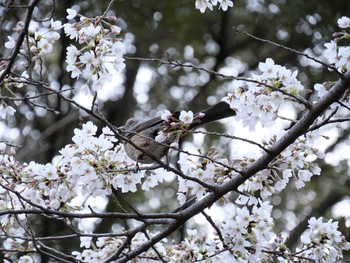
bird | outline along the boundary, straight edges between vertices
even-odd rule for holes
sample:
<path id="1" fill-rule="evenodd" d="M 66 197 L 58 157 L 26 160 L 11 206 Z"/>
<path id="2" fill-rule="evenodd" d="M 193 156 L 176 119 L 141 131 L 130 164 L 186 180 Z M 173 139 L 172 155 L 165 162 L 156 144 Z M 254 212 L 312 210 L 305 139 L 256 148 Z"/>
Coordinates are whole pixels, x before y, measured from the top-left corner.
<path id="1" fill-rule="evenodd" d="M 134 146 L 127 141 L 123 142 L 126 154 L 132 159 L 138 163 L 145 164 L 151 164 L 156 162 L 155 159 L 159 160 L 168 153 L 170 146 L 173 142 L 176 142 L 179 137 L 182 137 L 188 133 L 188 131 L 192 130 L 202 125 L 236 115 L 236 111 L 231 108 L 229 104 L 223 101 L 219 102 L 206 110 L 194 114 L 192 123 L 184 127 L 180 125 L 180 129 L 176 123 L 181 123 L 178 119 L 181 113 L 178 111 L 171 115 L 168 122 L 159 116 L 145 121 L 134 118 L 132 118 L 126 121 L 125 125 L 119 127 L 119 133 L 134 144 L 140 149 L 135 148 Z M 161 142 L 156 141 L 155 138 L 161 131 L 165 134 L 164 140 Z"/>

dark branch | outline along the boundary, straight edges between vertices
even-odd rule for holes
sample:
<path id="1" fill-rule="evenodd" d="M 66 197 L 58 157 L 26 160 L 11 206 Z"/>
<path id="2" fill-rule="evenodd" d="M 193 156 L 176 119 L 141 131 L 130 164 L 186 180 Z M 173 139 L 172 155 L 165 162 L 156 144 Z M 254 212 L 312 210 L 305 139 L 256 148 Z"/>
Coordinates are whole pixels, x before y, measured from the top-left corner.
<path id="1" fill-rule="evenodd" d="M 10 57 L 10 59 L 6 67 L 0 76 L 0 82 L 1 84 L 4 80 L 5 76 L 10 72 L 12 67 L 19 52 L 25 37 L 26 36 L 28 32 L 28 28 L 31 20 L 34 9 L 37 4 L 40 0 L 31 0 L 33 1 L 29 4 L 26 16 L 24 20 L 24 26 L 16 41 L 16 44 L 14 48 Z"/>

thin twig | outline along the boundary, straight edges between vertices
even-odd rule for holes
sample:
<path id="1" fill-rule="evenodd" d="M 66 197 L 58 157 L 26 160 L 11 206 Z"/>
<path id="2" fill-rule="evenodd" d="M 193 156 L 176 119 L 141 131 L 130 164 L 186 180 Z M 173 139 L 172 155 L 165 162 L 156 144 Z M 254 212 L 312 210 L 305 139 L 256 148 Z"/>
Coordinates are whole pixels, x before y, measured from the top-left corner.
<path id="1" fill-rule="evenodd" d="M 336 114 L 339 108 L 337 106 L 329 115 L 329 116 L 324 119 L 321 123 L 317 124 L 314 125 L 310 127 L 308 131 L 317 129 L 326 124 L 329 123 L 330 119 Z"/>
<path id="2" fill-rule="evenodd" d="M 25 101 L 35 99 L 42 97 L 51 95 L 56 94 L 59 92 L 64 92 L 72 90 L 72 88 L 67 88 L 69 89 L 59 90 L 61 91 L 49 92 L 42 93 L 35 95 L 31 96 L 27 95 L 23 97 L 18 97 L 0 96 L 0 100 L 18 101 Z"/>
<path id="3" fill-rule="evenodd" d="M 51 21 L 49 20 L 53 19 L 54 14 L 56 9 L 56 0 L 52 0 L 51 10 L 47 12 L 50 13 L 49 17 L 40 19 L 36 18 L 33 20 L 41 22 Z"/>
<path id="4" fill-rule="evenodd" d="M 267 153 L 271 152 L 266 148 L 260 144 L 251 140 L 244 138 L 227 134 L 223 133 L 214 132 L 200 131 L 188 131 L 191 133 L 197 134 L 197 133 L 209 135 L 213 135 L 223 137 L 241 141 L 246 142 L 250 144 L 254 145 L 260 148 L 266 152 Z"/>
<path id="5" fill-rule="evenodd" d="M 342 102 L 341 101 L 337 101 L 338 104 L 350 111 L 350 107 Z"/>
<path id="6" fill-rule="evenodd" d="M 20 148 L 23 146 L 21 145 L 14 144 L 3 140 L 0 140 L 1 143 L 4 143 L 8 146 L 16 148 Z"/>
<path id="7" fill-rule="evenodd" d="M 166 263 L 167 262 L 160 253 L 155 246 L 152 246 L 152 248 L 157 255 L 159 260 L 164 263 Z M 143 231 L 143 232 L 145 236 L 148 240 L 152 240 L 151 239 L 148 234 L 146 230 Z"/>
<path id="8" fill-rule="evenodd" d="M 117 190 L 114 189 L 114 186 L 112 189 L 112 193 L 111 195 L 112 199 L 119 209 L 124 213 L 128 213 L 129 212 L 125 209 L 123 207 L 120 203 L 117 197 Z"/>
<path id="9" fill-rule="evenodd" d="M 102 16 L 103 17 L 105 17 L 110 9 L 111 9 L 112 3 L 113 5 L 114 0 L 111 0 L 108 5 L 105 11 Z"/>
<path id="10" fill-rule="evenodd" d="M 340 119 L 336 119 L 320 122 L 322 123 L 316 124 L 314 125 L 309 128 L 307 132 L 308 132 L 318 129 L 323 126 L 331 124 L 346 122 L 350 122 L 350 118 L 338 118 Z"/>
<path id="11" fill-rule="evenodd" d="M 204 211 L 201 212 L 201 213 L 206 219 L 209 223 L 215 230 L 217 234 L 223 245 L 223 247 L 224 247 L 228 246 L 226 245 L 222 234 L 220 229 L 217 227 L 215 223 L 209 215 Z"/>
<path id="12" fill-rule="evenodd" d="M 174 68 L 178 67 L 187 68 L 192 68 L 201 71 L 207 72 L 207 73 L 215 75 L 224 79 L 231 79 L 243 81 L 257 84 L 258 85 L 268 88 L 274 91 L 279 92 L 288 97 L 293 101 L 297 102 L 301 104 L 305 105 L 306 108 L 310 108 L 311 104 L 303 98 L 287 92 L 280 88 L 277 88 L 273 86 L 263 82 L 250 78 L 243 77 L 239 77 L 232 75 L 226 75 L 222 73 L 199 66 L 196 66 L 189 62 L 187 62 L 183 63 L 177 60 L 173 61 L 169 58 L 166 60 L 161 59 L 157 58 L 132 57 L 128 56 L 124 56 L 125 59 L 134 60 L 153 62 L 158 62 L 158 63 L 172 66 Z"/>
<path id="13" fill-rule="evenodd" d="M 337 69 L 337 68 L 324 62 L 320 60 L 310 56 L 304 53 L 294 49 L 275 42 L 273 41 L 261 38 L 249 33 L 246 31 L 242 29 L 237 27 L 233 27 L 233 29 L 235 32 L 243 34 L 253 39 L 257 40 L 261 42 L 267 43 L 286 50 L 292 53 L 294 53 L 298 55 L 306 57 L 306 58 L 315 62 L 325 67 L 334 71 L 341 77 L 342 75 Z"/>
<path id="14" fill-rule="evenodd" d="M 30 5 L 13 5 L 9 4 L 7 5 L 3 3 L 0 3 L 0 6 L 8 8 L 13 8 L 22 9 L 26 9 L 30 7 Z M 10 2 L 9 0 L 8 2 Z"/>

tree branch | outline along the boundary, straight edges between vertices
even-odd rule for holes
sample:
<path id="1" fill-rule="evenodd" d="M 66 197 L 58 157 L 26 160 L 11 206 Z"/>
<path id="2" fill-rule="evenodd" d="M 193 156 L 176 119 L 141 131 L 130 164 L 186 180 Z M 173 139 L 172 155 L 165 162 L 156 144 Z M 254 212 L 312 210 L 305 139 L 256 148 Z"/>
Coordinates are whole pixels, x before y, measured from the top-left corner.
<path id="1" fill-rule="evenodd" d="M 209 194 L 189 207 L 178 213 L 179 219 L 171 219 L 167 227 L 142 245 L 134 250 L 127 253 L 122 257 L 117 260 L 117 262 L 127 262 L 136 257 L 150 248 L 155 244 L 175 231 L 185 222 L 192 217 L 213 204 L 224 195 L 233 190 L 235 190 L 243 183 L 258 172 L 265 169 L 269 164 L 276 157 L 299 137 L 305 133 L 321 113 L 325 110 L 333 103 L 337 101 L 341 96 L 350 86 L 350 71 L 349 71 L 331 87 L 327 95 L 312 105 L 312 106 L 302 118 L 282 137 L 269 149 L 269 153 L 265 153 L 242 171 L 242 174 L 238 174 L 233 178 L 217 187 L 216 191 Z M 117 258 L 113 255 L 104 262 L 106 262 Z"/>

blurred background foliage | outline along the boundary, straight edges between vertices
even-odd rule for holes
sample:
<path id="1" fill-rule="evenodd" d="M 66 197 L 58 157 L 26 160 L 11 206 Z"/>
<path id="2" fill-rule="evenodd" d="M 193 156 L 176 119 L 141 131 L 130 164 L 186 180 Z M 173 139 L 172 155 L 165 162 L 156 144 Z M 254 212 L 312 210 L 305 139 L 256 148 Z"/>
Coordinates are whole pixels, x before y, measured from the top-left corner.
<path id="1" fill-rule="evenodd" d="M 276 63 L 298 70 L 300 79 L 311 94 L 314 84 L 334 80 L 336 76 L 320 66 L 295 54 L 270 44 L 261 42 L 234 31 L 233 27 L 241 28 L 258 37 L 270 40 L 317 57 L 320 55 L 324 43 L 332 39 L 332 33 L 337 30 L 336 20 L 343 15 L 349 15 L 350 1 L 346 0 L 325 1 L 311 0 L 234 0 L 234 7 L 225 12 L 215 9 L 202 14 L 194 8 L 195 0 L 162 0 L 116 0 L 109 13 L 118 17 L 117 23 L 122 29 L 121 37 L 128 46 L 128 57 L 154 58 L 176 60 L 190 63 L 229 75 L 240 76 L 249 76 L 257 69 L 258 63 L 271 56 Z M 127 59 L 125 72 L 120 76 L 119 80 L 111 85 L 105 95 L 99 95 L 98 102 L 102 111 L 110 122 L 120 127 L 131 116 L 153 117 L 166 108 L 172 111 L 183 109 L 198 111 L 220 100 L 230 89 L 231 80 L 226 80 L 209 73 L 190 68 L 173 67 L 155 62 Z M 323 169 L 321 176 L 315 178 L 298 193 L 292 184 L 280 194 L 272 197 L 277 231 L 291 232 L 290 246 L 294 246 L 305 227 L 305 220 L 310 216 L 336 217 L 344 234 L 350 239 L 350 217 L 338 210 L 339 202 L 349 201 L 349 176 L 348 157 L 337 154 L 343 146 L 349 144 L 349 132 L 348 125 L 342 124 L 337 132 L 339 137 L 327 149 L 327 155 L 333 156 L 330 162 L 319 160 Z M 88 117 L 54 95 L 42 97 L 36 102 L 59 112 L 58 114 L 23 103 L 15 117 L 1 123 L 2 138 L 24 146 L 17 151 L 17 158 L 22 161 L 50 162 L 64 145 L 71 143 L 74 128 L 79 126 L 78 116 Z M 117 193 L 120 202 L 127 208 L 127 200 L 133 204 L 138 204 L 136 208 L 145 211 L 168 211 L 176 207 L 176 181 L 170 180 L 148 193 L 138 192 L 122 199 L 121 194 Z M 51 1 L 42 0 L 35 12 L 36 19 L 50 19 L 51 10 L 55 10 L 52 18 L 66 22 L 66 9 L 75 5 L 80 7 L 79 13 L 89 17 L 101 15 L 107 7 L 108 1 L 57 1 L 54 7 Z M 53 53 L 49 55 L 46 61 L 48 72 L 48 82 L 62 89 L 67 87 L 82 84 L 72 79 L 65 69 L 65 49 L 71 41 L 63 34 Z M 23 9 L 11 9 L 2 15 L 1 22 L 0 53 L 5 54 L 3 46 L 14 25 L 23 17 Z M 42 230 L 42 235 L 62 231 L 62 224 L 46 218 L 36 224 Z M 107 232 L 118 224 L 128 227 L 129 223 L 115 222 L 111 220 L 95 221 L 96 231 Z M 205 141 L 220 145 L 218 138 L 206 138 Z M 220 124 L 211 124 L 213 131 L 222 131 Z M 111 201 L 105 209 L 116 210 L 116 204 Z M 70 241 L 68 251 L 80 245 L 77 241 L 74 245 Z M 24 1 L 11 1 L 12 5 L 23 4 Z M 227 144 L 225 150 L 234 151 L 238 149 L 230 149 Z M 191 141 L 194 137 L 188 136 L 187 141 Z"/>

